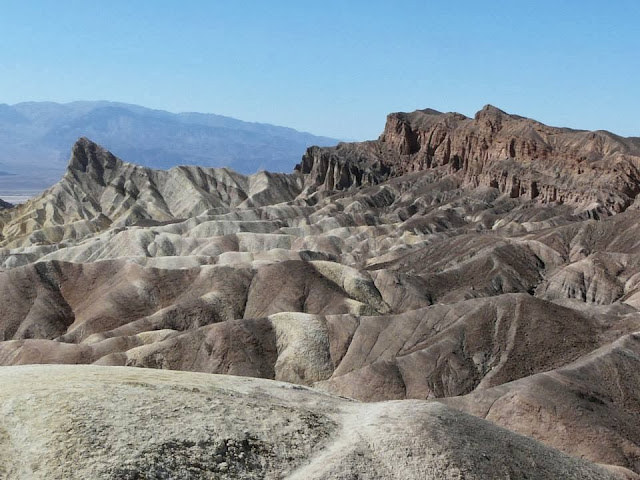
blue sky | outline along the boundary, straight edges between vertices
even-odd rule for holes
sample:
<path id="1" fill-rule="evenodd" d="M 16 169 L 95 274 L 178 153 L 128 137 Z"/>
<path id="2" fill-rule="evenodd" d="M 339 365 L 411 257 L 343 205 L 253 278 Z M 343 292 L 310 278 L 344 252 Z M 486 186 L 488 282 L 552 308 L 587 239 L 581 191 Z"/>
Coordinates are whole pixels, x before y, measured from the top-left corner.
<path id="1" fill-rule="evenodd" d="M 355 139 L 376 138 L 382 130 L 387 113 L 428 107 L 472 115 L 486 103 L 554 125 L 593 129 L 607 129 L 626 136 L 640 136 L 640 0 L 591 1 L 587 0 L 525 1 L 368 1 L 350 0 L 176 1 L 4 0 L 0 4 L 0 104 L 34 100 L 68 101 L 101 99 L 126 102 L 173 111 L 196 111 L 223 114 L 246 120 L 274 123 L 318 134 Z"/>

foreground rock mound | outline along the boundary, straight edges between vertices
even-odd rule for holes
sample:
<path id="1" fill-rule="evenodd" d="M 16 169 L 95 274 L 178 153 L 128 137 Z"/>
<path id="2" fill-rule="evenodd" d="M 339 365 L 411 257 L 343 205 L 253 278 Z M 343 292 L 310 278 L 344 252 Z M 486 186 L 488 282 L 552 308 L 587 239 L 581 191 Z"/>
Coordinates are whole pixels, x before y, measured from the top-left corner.
<path id="1" fill-rule="evenodd" d="M 284 478 L 293 479 L 372 479 L 385 478 L 420 479 L 555 478 L 589 480 L 622 478 L 605 468 L 567 456 L 534 441 L 439 404 L 422 402 L 401 402 L 362 404 L 284 383 L 236 377 L 134 369 L 80 366 L 44 366 L 0 368 L 0 412 L 0 477 L 15 479 L 128 479 L 151 478 L 194 479 Z"/>

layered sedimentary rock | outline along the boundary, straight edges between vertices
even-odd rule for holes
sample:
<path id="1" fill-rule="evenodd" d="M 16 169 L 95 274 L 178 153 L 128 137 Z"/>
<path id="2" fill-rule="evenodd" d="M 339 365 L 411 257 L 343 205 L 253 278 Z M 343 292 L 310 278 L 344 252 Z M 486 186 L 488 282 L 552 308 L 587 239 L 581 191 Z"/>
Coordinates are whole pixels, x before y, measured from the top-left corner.
<path id="1" fill-rule="evenodd" d="M 640 425 L 633 420 L 640 407 L 638 379 L 633 373 L 640 320 L 640 218 L 634 198 L 638 183 L 635 172 L 639 142 L 605 133 L 556 129 L 488 107 L 472 118 L 428 110 L 389 116 L 385 132 L 377 141 L 310 149 L 293 174 L 243 176 L 225 169 L 182 167 L 160 172 L 125 163 L 85 138 L 76 142 L 65 178 L 41 196 L 0 213 L 0 365 L 59 364 L 141 367 L 254 377 L 288 382 L 364 402 L 399 401 L 398 416 L 418 400 L 426 412 L 440 401 L 530 437 L 564 453 L 611 466 L 610 474 L 632 479 L 639 470 Z M 263 459 L 259 471 L 276 477 L 286 470 L 332 476 L 336 467 L 322 465 L 337 452 L 311 449 L 278 470 Z M 372 461 L 382 454 L 374 447 L 370 471 L 360 463 L 345 475 L 411 478 Z M 480 453 L 473 451 L 469 460 L 482 474 L 503 475 L 481 468 Z M 450 426 L 439 435 L 440 440 L 462 434 Z M 544 463 L 537 478 L 548 478 L 551 463 Z M 450 475 L 436 468 L 418 474 Z M 576 475 L 578 463 L 559 476 Z M 474 468 L 456 467 L 468 477 Z M 135 375 L 155 375 L 140 368 Z"/>
<path id="2" fill-rule="evenodd" d="M 430 109 L 406 113 L 393 113 L 388 116 L 384 132 L 377 141 L 319 149 L 309 149 L 297 169 L 313 175 L 313 181 L 325 188 L 340 189 L 348 185 L 359 185 L 411 172 L 438 169 L 458 176 L 463 184 L 470 187 L 484 186 L 496 188 L 512 197 L 523 197 L 540 201 L 566 203 L 597 212 L 620 212 L 632 204 L 637 194 L 640 177 L 640 141 L 636 138 L 623 138 L 604 131 L 593 132 L 550 127 L 533 120 L 509 114 L 488 104 L 471 119 L 457 113 L 443 113 Z M 362 175 L 353 174 L 346 165 L 361 165 Z"/>
<path id="3" fill-rule="evenodd" d="M 291 200 L 301 192 L 301 179 L 289 175 L 261 172 L 248 177 L 226 169 L 191 167 L 177 167 L 167 171 L 150 169 L 123 162 L 106 150 L 83 137 L 74 145 L 69 166 L 62 180 L 37 198 L 17 207 L 0 217 L 1 241 L 6 245 L 53 243 L 69 239 L 77 239 L 108 228 L 150 222 L 154 224 L 184 219 L 216 209 L 241 208 L 273 204 Z"/>
<path id="4" fill-rule="evenodd" d="M 638 388 L 640 367 L 640 332 L 626 336 L 564 367 L 491 388 L 478 391 L 466 396 L 443 400 L 448 404 L 485 418 L 501 426 L 532 437 L 577 456 L 589 457 L 599 462 L 623 465 L 636 471 L 640 470 L 640 438 L 636 427 L 640 402 L 640 392 Z"/>

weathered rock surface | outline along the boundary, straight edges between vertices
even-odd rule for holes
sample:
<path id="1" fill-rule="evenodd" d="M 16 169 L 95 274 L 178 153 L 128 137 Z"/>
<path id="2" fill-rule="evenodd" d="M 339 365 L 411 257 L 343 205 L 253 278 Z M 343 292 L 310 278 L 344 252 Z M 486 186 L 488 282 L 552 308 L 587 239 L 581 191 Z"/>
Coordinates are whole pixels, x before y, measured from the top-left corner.
<path id="1" fill-rule="evenodd" d="M 194 479 L 283 478 L 295 479 L 356 478 L 449 479 L 524 478 L 607 479 L 624 478 L 600 466 L 568 456 L 536 442 L 440 404 L 414 401 L 362 404 L 290 384 L 246 378 L 124 368 L 79 366 L 0 367 L 0 476 L 8 479 L 127 479 L 150 478 Z"/>
<path id="2" fill-rule="evenodd" d="M 640 190 L 640 143 L 637 138 L 625 138 L 603 131 L 592 132 L 550 127 L 533 120 L 510 114 L 488 104 L 471 119 L 457 113 L 443 113 L 428 109 L 405 113 L 393 113 L 388 116 L 384 132 L 377 141 L 319 149 L 309 149 L 297 169 L 313 176 L 313 183 L 327 189 L 341 189 L 353 185 L 362 185 L 411 172 L 435 169 L 456 175 L 464 185 L 471 187 L 483 186 L 492 187 L 512 197 L 523 197 L 544 202 L 568 203 L 581 209 L 602 212 L 619 212 L 630 206 Z"/>
<path id="3" fill-rule="evenodd" d="M 77 141 L 65 178 L 40 197 L 0 213 L 0 365 L 87 364 L 142 367 L 247 376 L 291 382 L 362 401 L 438 399 L 575 456 L 618 467 L 618 475 L 640 472 L 637 460 L 640 438 L 638 380 L 633 373 L 635 337 L 640 330 L 640 219 L 635 194 L 638 141 L 605 134 L 553 128 L 488 107 L 473 119 L 430 111 L 391 115 L 380 140 L 309 151 L 291 175 L 262 173 L 247 177 L 227 170 L 184 167 L 161 172 L 124 163 L 88 139 Z M 603 400 L 590 411 L 574 414 L 582 394 Z M 323 476 L 339 475 L 328 467 Z"/>
<path id="4" fill-rule="evenodd" d="M 154 170 L 125 163 L 88 139 L 82 138 L 74 145 L 68 169 L 62 180 L 39 197 L 19 206 L 0 219 L 1 239 L 6 245 L 53 243 L 69 239 L 78 239 L 109 227 L 120 227 L 137 223 L 155 224 L 187 218 L 218 208 L 248 207 L 272 204 L 293 199 L 302 189 L 301 178 L 289 175 L 260 172 L 250 176 L 245 176 L 223 168 L 177 167 L 168 171 Z"/>
<path id="5" fill-rule="evenodd" d="M 484 390 L 480 390 L 467 396 L 442 400 L 448 404 L 485 418 L 506 428 L 532 437 L 576 456 L 587 457 L 599 462 L 622 465 L 636 471 L 640 471 L 640 435 L 637 428 L 640 411 L 640 332 L 624 337 L 564 367 Z"/>

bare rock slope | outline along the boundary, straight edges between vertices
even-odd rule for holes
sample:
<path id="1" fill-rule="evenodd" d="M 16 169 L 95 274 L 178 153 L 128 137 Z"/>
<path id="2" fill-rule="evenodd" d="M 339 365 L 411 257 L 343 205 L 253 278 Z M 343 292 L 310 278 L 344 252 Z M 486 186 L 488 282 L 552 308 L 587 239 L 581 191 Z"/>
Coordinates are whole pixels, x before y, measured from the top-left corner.
<path id="1" fill-rule="evenodd" d="M 60 182 L 30 202 L 0 212 L 0 365 L 85 364 L 140 367 L 253 377 L 288 382 L 365 402 L 400 401 L 383 407 L 393 419 L 406 409 L 443 409 L 439 401 L 535 439 L 566 454 L 607 465 L 624 478 L 639 472 L 640 424 L 637 334 L 640 330 L 640 219 L 636 202 L 640 141 L 611 134 L 558 129 L 487 106 L 473 118 L 428 110 L 390 115 L 384 132 L 377 141 L 309 149 L 294 173 L 241 175 L 226 169 L 179 167 L 164 172 L 127 164 L 86 138 L 75 144 L 66 174 Z M 396 476 L 377 464 L 367 475 Z M 466 434 L 449 425 L 439 438 Z M 335 477 L 317 461 L 310 472 Z M 303 468 L 315 454 L 308 450 L 294 468 Z M 135 375 L 155 375 L 141 369 Z"/>
<path id="2" fill-rule="evenodd" d="M 190 479 L 287 478 L 291 479 L 360 478 L 420 479 L 425 478 L 453 479 L 520 478 L 613 479 L 619 477 L 602 467 L 564 455 L 539 443 L 439 404 L 414 401 L 373 404 L 362 404 L 284 383 L 228 376 L 76 366 L 1 367 L 0 475 L 8 479 L 123 479 L 156 478 Z"/>
<path id="3" fill-rule="evenodd" d="M 640 408 L 640 392 L 638 388 L 640 365 L 640 332 L 622 338 L 564 367 L 472 393 L 467 396 L 447 399 L 443 402 L 487 419 L 506 428 L 538 439 L 551 446 L 559 447 L 575 456 L 585 456 L 603 463 L 625 465 L 636 471 L 640 470 L 640 440 L 636 426 Z"/>

